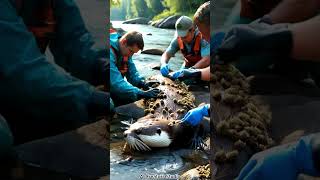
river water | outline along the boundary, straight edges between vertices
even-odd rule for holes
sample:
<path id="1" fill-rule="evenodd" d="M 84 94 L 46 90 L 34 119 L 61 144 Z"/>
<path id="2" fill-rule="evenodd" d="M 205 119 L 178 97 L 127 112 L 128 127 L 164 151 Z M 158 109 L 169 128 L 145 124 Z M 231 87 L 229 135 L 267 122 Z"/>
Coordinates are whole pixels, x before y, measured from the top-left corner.
<path id="1" fill-rule="evenodd" d="M 122 134 L 124 125 L 118 122 L 122 120 L 126 121 L 132 118 L 118 115 L 111 123 L 110 163 L 110 173 L 111 179 L 121 180 L 148 179 L 156 178 L 159 179 L 177 179 L 178 175 L 200 164 L 205 164 L 209 162 L 204 152 L 190 149 L 169 150 L 165 148 L 160 150 L 143 153 L 135 152 L 135 154 L 131 156 L 124 154 L 122 150 L 124 143 Z M 113 27 L 117 28 L 121 28 L 126 31 L 135 30 L 143 34 L 145 49 L 155 48 L 165 50 L 174 36 L 175 30 L 154 28 L 154 27 L 147 25 L 124 24 L 120 21 L 112 21 Z M 138 53 L 133 56 L 133 60 L 138 70 L 142 76 L 148 77 L 160 73 L 158 70 L 152 70 L 153 65 L 159 65 L 161 56 L 155 55 L 150 55 Z M 172 70 L 178 70 L 183 63 L 182 56 L 179 51 L 170 61 L 169 65 Z M 151 33 L 153 35 L 146 35 Z"/>

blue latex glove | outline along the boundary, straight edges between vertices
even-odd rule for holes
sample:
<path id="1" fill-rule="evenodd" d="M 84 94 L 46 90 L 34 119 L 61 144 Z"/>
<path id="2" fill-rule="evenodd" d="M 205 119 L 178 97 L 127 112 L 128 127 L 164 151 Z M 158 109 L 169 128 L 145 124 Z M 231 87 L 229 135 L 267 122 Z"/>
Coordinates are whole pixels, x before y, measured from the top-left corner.
<path id="1" fill-rule="evenodd" d="M 182 122 L 186 122 L 194 126 L 198 125 L 200 123 L 204 116 L 209 116 L 209 112 L 210 106 L 211 105 L 207 104 L 206 105 L 189 110 L 182 120 Z"/>
<path id="2" fill-rule="evenodd" d="M 141 98 L 148 98 L 146 99 L 151 98 L 156 98 L 157 96 L 161 91 L 159 89 L 155 88 L 152 88 L 146 91 L 141 91 L 139 95 L 138 93 L 139 98 L 138 96 L 139 100 Z"/>
<path id="3" fill-rule="evenodd" d="M 182 76 L 183 74 L 184 69 L 182 69 L 177 71 L 176 71 L 171 74 L 170 77 L 170 78 L 174 80 Z"/>
<path id="4" fill-rule="evenodd" d="M 176 79 L 182 80 L 191 79 L 200 80 L 201 78 L 201 71 L 197 69 L 189 68 L 190 69 L 185 69 L 179 70 L 173 73 L 170 77 L 175 80 Z"/>
<path id="5" fill-rule="evenodd" d="M 169 72 L 169 68 L 168 64 L 162 64 L 160 68 L 160 71 L 163 76 L 168 76 Z"/>
<path id="6" fill-rule="evenodd" d="M 251 158 L 247 164 L 242 170 L 238 178 L 236 179 L 241 180 L 243 179 L 248 180 L 257 180 L 255 179 L 264 180 L 276 179 L 287 180 L 296 180 L 299 173 L 302 173 L 310 175 L 316 175 L 317 172 L 314 166 L 312 154 L 312 146 L 310 142 L 310 136 L 302 138 L 295 144 L 289 144 L 276 147 L 270 149 L 256 154 Z"/>

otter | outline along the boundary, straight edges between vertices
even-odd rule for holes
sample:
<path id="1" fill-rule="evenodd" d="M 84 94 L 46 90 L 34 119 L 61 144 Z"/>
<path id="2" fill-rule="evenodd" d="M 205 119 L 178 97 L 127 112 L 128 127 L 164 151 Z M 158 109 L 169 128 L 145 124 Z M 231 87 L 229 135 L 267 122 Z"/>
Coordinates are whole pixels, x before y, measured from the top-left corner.
<path id="1" fill-rule="evenodd" d="M 152 80 L 157 80 L 160 82 L 154 86 L 162 91 L 155 100 L 154 98 L 144 100 L 145 112 L 145 116 L 139 119 L 134 123 L 129 125 L 128 129 L 124 133 L 125 140 L 131 149 L 142 151 L 147 151 L 153 148 L 170 147 L 182 147 L 191 146 L 194 148 L 204 148 L 204 143 L 203 139 L 209 134 L 209 121 L 204 121 L 195 127 L 183 122 L 180 120 L 188 110 L 195 108 L 194 100 L 195 101 L 194 95 L 188 91 L 188 87 L 183 83 L 178 81 L 172 81 L 171 79 L 158 75 L 149 79 Z"/>

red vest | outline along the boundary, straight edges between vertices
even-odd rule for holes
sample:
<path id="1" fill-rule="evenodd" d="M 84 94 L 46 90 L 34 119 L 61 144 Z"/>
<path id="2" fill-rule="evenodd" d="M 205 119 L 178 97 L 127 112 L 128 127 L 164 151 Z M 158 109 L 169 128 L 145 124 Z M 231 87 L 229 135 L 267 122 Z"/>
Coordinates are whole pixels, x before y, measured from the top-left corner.
<path id="1" fill-rule="evenodd" d="M 122 60 L 118 58 L 120 57 L 120 55 L 118 51 L 114 47 L 110 46 L 110 47 L 115 55 L 116 57 L 116 64 L 118 69 L 122 75 L 122 76 L 126 76 L 125 75 L 128 71 L 128 61 L 129 57 L 128 56 L 124 56 Z"/>
<path id="2" fill-rule="evenodd" d="M 56 25 L 56 22 L 53 11 L 54 5 L 54 0 L 39 0 L 33 7 L 27 7 L 32 9 L 25 10 L 28 4 L 28 1 L 20 0 L 15 0 L 15 4 L 17 11 L 18 15 L 21 16 L 25 24 L 30 32 L 32 32 L 35 37 L 37 44 L 39 48 L 42 53 L 45 53 L 45 51 L 50 42 L 54 37 Z"/>
<path id="3" fill-rule="evenodd" d="M 191 51 L 189 52 L 187 52 L 187 50 L 181 38 L 182 37 L 177 37 L 179 48 L 181 51 L 181 52 L 185 58 L 186 67 L 190 67 L 194 65 L 200 60 L 202 59 L 201 54 L 201 42 L 202 36 L 200 32 L 196 35 L 193 45 L 191 47 Z"/>

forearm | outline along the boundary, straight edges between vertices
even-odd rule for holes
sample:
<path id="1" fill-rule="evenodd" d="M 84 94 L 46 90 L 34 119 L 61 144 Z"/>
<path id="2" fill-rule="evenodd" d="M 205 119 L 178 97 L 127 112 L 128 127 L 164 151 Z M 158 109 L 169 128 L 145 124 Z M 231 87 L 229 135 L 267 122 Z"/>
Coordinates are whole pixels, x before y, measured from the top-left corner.
<path id="1" fill-rule="evenodd" d="M 139 73 L 135 65 L 132 60 L 132 58 L 130 58 L 128 62 L 128 72 L 126 77 L 129 83 L 130 82 L 133 86 L 137 86 L 142 82 L 140 81 L 144 81 L 144 79 Z"/>
<path id="2" fill-rule="evenodd" d="M 170 58 L 171 58 L 171 56 L 168 52 L 164 52 L 162 56 L 161 57 L 161 61 L 160 59 L 161 65 L 166 64 L 168 63 Z"/>
<path id="3" fill-rule="evenodd" d="M 40 53 L 34 38 L 32 34 L 27 30 L 20 17 L 17 16 L 15 9 L 11 7 L 7 1 L 0 1 L 0 42 L 6 44 L 0 47 L 0 52 L 2 79 L 0 82 L 0 93 L 1 105 L 7 104 L 29 113 L 35 117 L 41 118 L 47 116 L 59 116 L 60 120 L 81 121 L 89 121 L 89 114 L 88 109 L 96 89 L 87 83 L 79 80 L 62 71 L 47 60 L 44 55 Z"/>
<path id="4" fill-rule="evenodd" d="M 201 80 L 206 81 L 210 81 L 210 67 L 210 66 L 203 69 L 199 70 L 201 71 Z"/>
<path id="5" fill-rule="evenodd" d="M 303 60 L 320 61 L 320 53 L 319 49 L 320 45 L 320 17 L 319 15 L 307 21 L 295 24 L 294 24 L 290 27 L 289 27 L 292 32 L 293 36 L 293 47 L 291 53 L 291 57 L 295 59 Z"/>
<path id="6" fill-rule="evenodd" d="M 318 12 L 320 8 L 320 1 L 318 0 L 283 0 L 280 4 L 269 13 L 271 19 L 273 24 L 282 23 L 291 23 L 300 22 L 308 19 L 316 15 Z"/>
<path id="7" fill-rule="evenodd" d="M 103 81 L 106 81 L 105 71 L 106 67 L 107 52 L 105 47 L 95 48 L 95 43 L 92 36 L 88 31 L 81 16 L 80 11 L 76 4 L 73 0 L 59 0 L 61 1 L 56 1 L 55 5 L 54 14 L 58 23 L 56 31 L 56 36 L 50 46 L 51 51 L 55 58 L 55 62 L 69 72 L 74 76 L 85 81 L 89 82 L 94 85 L 100 85 L 104 83 Z"/>
<path id="8" fill-rule="evenodd" d="M 120 97 L 123 96 L 131 98 L 132 101 L 134 101 L 138 99 L 138 94 L 142 92 L 142 90 L 132 85 L 132 84 L 125 80 L 124 79 L 113 62 L 111 62 L 110 65 L 110 91 L 112 95 L 115 94 Z"/>
<path id="9" fill-rule="evenodd" d="M 193 67 L 197 69 L 204 68 L 210 66 L 210 56 L 205 56 L 207 57 L 204 57 L 193 66 Z"/>

